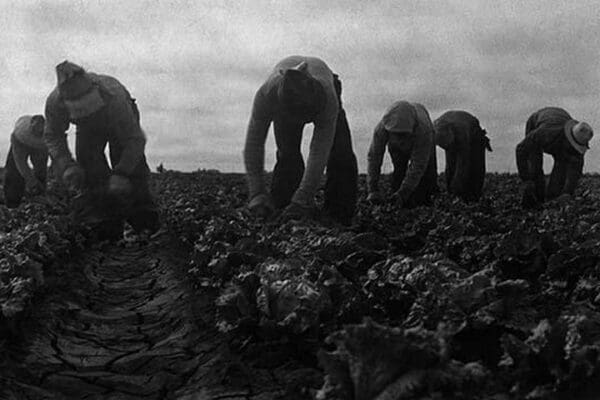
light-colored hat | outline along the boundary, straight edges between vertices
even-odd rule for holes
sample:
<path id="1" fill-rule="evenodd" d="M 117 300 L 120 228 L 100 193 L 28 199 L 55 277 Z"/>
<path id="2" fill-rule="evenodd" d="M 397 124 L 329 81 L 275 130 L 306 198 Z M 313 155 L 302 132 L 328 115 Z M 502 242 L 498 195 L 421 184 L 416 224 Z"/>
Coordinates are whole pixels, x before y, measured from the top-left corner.
<path id="1" fill-rule="evenodd" d="M 579 122 L 572 120 L 567 122 L 565 126 L 565 134 L 569 142 L 579 153 L 584 154 L 589 148 L 589 142 L 593 136 L 593 131 L 591 127 L 588 123 L 584 122 Z"/>
<path id="2" fill-rule="evenodd" d="M 105 104 L 98 89 L 93 83 L 89 76 L 82 67 L 68 61 L 64 61 L 56 66 L 57 79 L 59 92 L 68 111 L 72 119 L 77 119 L 91 115 L 102 108 Z"/>

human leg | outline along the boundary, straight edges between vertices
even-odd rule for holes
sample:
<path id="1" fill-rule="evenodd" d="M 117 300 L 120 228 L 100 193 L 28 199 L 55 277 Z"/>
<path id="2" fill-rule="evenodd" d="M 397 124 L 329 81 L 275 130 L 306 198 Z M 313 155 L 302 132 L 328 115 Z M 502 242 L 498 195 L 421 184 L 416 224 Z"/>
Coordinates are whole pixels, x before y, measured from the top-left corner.
<path id="1" fill-rule="evenodd" d="M 274 120 L 274 129 L 277 148 L 276 159 L 276 163 L 273 172 L 271 187 L 271 192 L 275 208 L 281 209 L 287 206 L 290 202 L 302 179 L 304 172 L 304 162 L 301 152 L 301 144 L 303 125 L 304 124 L 281 117 Z"/>

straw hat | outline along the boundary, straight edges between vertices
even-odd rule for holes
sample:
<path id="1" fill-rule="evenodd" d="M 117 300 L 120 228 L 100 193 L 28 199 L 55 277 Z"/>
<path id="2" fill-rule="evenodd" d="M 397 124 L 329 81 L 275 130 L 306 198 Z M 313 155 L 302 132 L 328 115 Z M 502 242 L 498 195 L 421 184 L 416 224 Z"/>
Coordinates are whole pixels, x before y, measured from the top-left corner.
<path id="1" fill-rule="evenodd" d="M 70 115 L 71 119 L 79 119 L 90 115 L 101 109 L 105 104 L 98 89 L 93 83 L 89 76 L 82 67 L 68 61 L 64 61 L 56 66 L 57 82 L 59 92 Z"/>
<path id="2" fill-rule="evenodd" d="M 565 126 L 565 134 L 569 142 L 579 153 L 584 154 L 589 148 L 589 142 L 593 136 L 593 131 L 591 127 L 588 123 L 584 122 L 579 122 L 571 120 Z"/>

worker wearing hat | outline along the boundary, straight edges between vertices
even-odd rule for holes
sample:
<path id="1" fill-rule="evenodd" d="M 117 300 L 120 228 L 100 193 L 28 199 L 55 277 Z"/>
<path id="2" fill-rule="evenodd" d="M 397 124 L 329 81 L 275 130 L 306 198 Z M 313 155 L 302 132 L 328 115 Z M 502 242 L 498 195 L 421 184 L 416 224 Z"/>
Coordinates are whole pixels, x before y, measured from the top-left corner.
<path id="1" fill-rule="evenodd" d="M 250 210 L 257 215 L 268 215 L 275 209 L 283 209 L 282 219 L 295 219 L 313 215 L 315 202 L 314 197 L 320 185 L 323 172 L 327 167 L 327 178 L 324 194 L 324 207 L 329 216 L 344 224 L 349 224 L 354 214 L 357 196 L 357 178 L 358 174 L 356 158 L 353 152 L 349 127 L 341 101 L 341 82 L 323 60 L 314 57 L 290 56 L 280 61 L 255 96 L 246 138 L 244 157 L 249 187 Z M 267 191 L 264 178 L 264 146 L 270 123 L 273 122 L 277 154 L 277 159 L 272 178 L 270 194 Z M 314 126 L 306 167 L 301 152 L 301 144 L 304 125 L 312 122 Z"/>
<path id="2" fill-rule="evenodd" d="M 386 110 L 381 120 L 376 126 L 368 153 L 368 172 L 367 181 L 369 194 L 367 199 L 374 203 L 382 202 L 384 196 L 380 192 L 379 183 L 380 173 L 386 146 L 391 157 L 394 169 L 392 174 L 391 185 L 394 200 L 399 207 L 411 207 L 431 204 L 432 196 L 438 191 L 437 180 L 437 168 L 433 125 L 428 112 L 423 105 L 404 101 L 397 101 Z"/>
<path id="3" fill-rule="evenodd" d="M 589 147 L 589 143 L 594 133 L 588 123 L 575 121 L 565 109 L 554 107 L 547 107 L 539 110 L 531 115 L 526 124 L 526 135 L 516 148 L 516 160 L 519 175 L 523 182 L 523 190 L 522 205 L 527 208 L 541 203 L 546 199 L 551 199 L 564 195 L 572 195 L 582 174 L 585 153 Z M 547 187 L 545 184 L 543 166 L 543 152 L 553 156 L 554 163 Z"/>
<path id="4" fill-rule="evenodd" d="M 454 110 L 446 112 L 434 121 L 436 144 L 445 150 L 445 157 L 446 163 L 445 174 L 448 191 L 467 201 L 478 200 L 481 196 L 486 172 L 485 161 L 486 150 L 491 151 L 490 142 L 485 130 L 481 127 L 478 118 L 465 111 Z"/>
<path id="5" fill-rule="evenodd" d="M 81 192 L 77 209 L 83 220 L 94 221 L 99 234 L 119 238 L 123 231 L 123 221 L 127 220 L 136 231 L 156 231 L 159 227 L 158 209 L 151 195 L 148 184 L 149 170 L 144 154 L 146 139 L 141 128 L 138 107 L 125 87 L 113 77 L 87 72 L 82 67 L 67 61 L 56 66 L 57 86 L 50 94 L 46 103 L 46 122 L 44 136 L 51 157 L 59 175 L 67 186 Z M 76 125 L 75 162 L 68 147 L 65 133 L 71 123 Z M 107 161 L 104 152 L 108 143 L 111 165 Z"/>
<path id="6" fill-rule="evenodd" d="M 44 119 L 43 115 L 26 115 L 19 118 L 11 135 L 11 143 L 6 162 L 5 169 L 4 196 L 6 206 L 10 208 L 17 207 L 26 191 L 31 194 L 42 194 L 45 190 L 47 173 L 48 153 L 46 145 L 43 139 Z M 30 160 L 33 168 L 29 166 L 28 160 Z"/>

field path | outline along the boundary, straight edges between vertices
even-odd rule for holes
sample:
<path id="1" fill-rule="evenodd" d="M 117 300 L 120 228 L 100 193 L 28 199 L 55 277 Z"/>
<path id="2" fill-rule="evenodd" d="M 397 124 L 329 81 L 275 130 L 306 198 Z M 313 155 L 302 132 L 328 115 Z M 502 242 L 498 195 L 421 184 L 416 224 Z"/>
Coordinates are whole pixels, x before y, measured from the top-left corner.
<path id="1" fill-rule="evenodd" d="M 159 243 L 130 246 L 108 245 L 100 249 L 90 250 L 62 265 L 57 266 L 48 290 L 37 307 L 20 348 L 9 348 L 11 359 L 0 375 L 0 399 L 269 399 L 277 397 L 277 385 L 271 374 L 265 373 L 256 375 L 239 366 L 229 354 L 219 334 L 207 323 L 212 305 L 188 285 L 181 271 L 185 265 L 185 255 L 171 247 L 164 240 Z"/>

